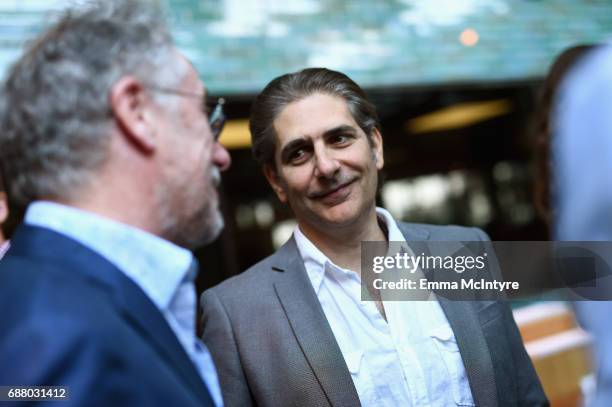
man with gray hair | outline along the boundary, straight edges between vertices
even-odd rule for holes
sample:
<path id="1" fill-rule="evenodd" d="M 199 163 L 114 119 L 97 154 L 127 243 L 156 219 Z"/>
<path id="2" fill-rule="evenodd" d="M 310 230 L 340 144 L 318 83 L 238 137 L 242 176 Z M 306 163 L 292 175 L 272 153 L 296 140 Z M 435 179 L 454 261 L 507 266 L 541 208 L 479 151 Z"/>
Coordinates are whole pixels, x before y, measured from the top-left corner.
<path id="1" fill-rule="evenodd" d="M 65 386 L 45 394 L 47 400 L 66 397 L 67 405 L 133 406 L 142 405 L 218 406 L 222 404 L 216 371 L 206 347 L 195 335 L 196 295 L 194 281 L 198 266 L 189 250 L 215 239 L 223 227 L 217 188 L 221 172 L 231 164 L 228 152 L 217 142 L 224 118 L 219 104 L 210 116 L 202 107 L 207 92 L 194 67 L 175 48 L 158 5 L 141 0 L 96 2 L 69 11 L 32 43 L 10 71 L 2 89 L 0 124 L 0 157 L 9 195 L 16 206 L 27 207 L 24 223 L 16 232 L 10 249 L 0 265 L 0 333 L 0 386 L 11 386 L 13 397 L 40 399 L 41 392 L 19 390 L 31 386 Z"/>

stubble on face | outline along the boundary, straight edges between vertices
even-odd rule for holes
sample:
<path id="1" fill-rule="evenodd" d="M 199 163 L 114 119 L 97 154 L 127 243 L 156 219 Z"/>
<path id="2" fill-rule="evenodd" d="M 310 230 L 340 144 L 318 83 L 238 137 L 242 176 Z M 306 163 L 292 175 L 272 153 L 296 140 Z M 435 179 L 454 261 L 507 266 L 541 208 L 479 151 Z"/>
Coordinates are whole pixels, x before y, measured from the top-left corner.
<path id="1" fill-rule="evenodd" d="M 224 221 L 219 208 L 218 188 L 221 180 L 220 170 L 213 162 L 213 151 L 215 144 L 205 115 L 200 111 L 201 101 L 183 98 L 178 105 L 175 114 L 169 114 L 170 130 L 168 136 L 173 138 L 167 147 L 172 151 L 163 171 L 163 182 L 157 183 L 154 197 L 159 215 L 160 229 L 164 238 L 182 247 L 195 249 L 211 242 L 219 236 L 224 226 Z M 190 92 L 199 88 L 204 95 L 204 88 L 192 67 L 182 83 L 185 91 Z"/>
<path id="2" fill-rule="evenodd" d="M 171 191 L 167 188 L 160 187 L 157 194 L 158 200 L 158 208 L 160 208 L 160 220 L 162 224 L 161 228 L 164 238 L 182 247 L 190 249 L 195 249 L 210 243 L 218 237 L 224 228 L 224 220 L 218 205 L 218 199 L 210 196 L 203 196 L 201 192 L 195 191 L 195 186 L 186 186 L 180 194 L 180 202 L 176 193 Z M 213 166 L 213 171 L 218 172 L 217 168 Z M 185 204 L 190 201 L 192 205 Z"/>
<path id="3" fill-rule="evenodd" d="M 285 108 L 275 123 L 275 129 L 279 138 L 279 150 L 276 163 L 277 173 L 277 190 L 282 190 L 281 200 L 286 199 L 300 224 L 324 231 L 325 230 L 350 227 L 374 213 L 378 167 L 382 167 L 382 157 L 378 163 L 376 155 L 379 147 L 371 144 L 367 136 L 356 124 L 343 99 L 325 94 L 314 94 Z M 296 142 L 307 149 L 308 159 L 301 160 L 299 165 L 293 165 L 285 159 L 294 148 L 290 147 Z M 317 171 L 317 155 L 314 143 L 318 143 L 320 151 L 324 151 L 328 162 L 328 168 L 338 167 L 321 176 L 322 171 Z M 346 145 L 342 143 L 335 144 L 334 135 L 342 135 L 352 141 Z"/>

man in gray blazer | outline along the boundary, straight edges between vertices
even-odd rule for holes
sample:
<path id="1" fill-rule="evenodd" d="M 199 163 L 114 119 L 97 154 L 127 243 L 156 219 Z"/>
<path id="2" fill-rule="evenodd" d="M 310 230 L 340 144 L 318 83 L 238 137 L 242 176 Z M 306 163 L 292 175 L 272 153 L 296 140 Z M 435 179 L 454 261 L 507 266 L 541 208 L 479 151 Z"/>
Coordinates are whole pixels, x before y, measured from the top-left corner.
<path id="1" fill-rule="evenodd" d="M 271 256 L 242 273 L 205 292 L 202 296 L 204 339 L 215 361 L 226 406 L 414 406 L 418 405 L 509 406 L 542 405 L 548 404 L 507 304 L 495 301 L 467 302 L 445 300 L 421 301 L 361 301 L 361 241 L 403 241 L 409 245 L 427 241 L 485 241 L 488 237 L 479 229 L 408 224 L 395 221 L 387 211 L 374 205 L 379 173 L 384 163 L 381 133 L 376 112 L 356 83 L 339 72 L 316 68 L 285 75 L 273 80 L 254 101 L 250 122 L 254 155 L 263 166 L 265 175 L 281 202 L 289 204 L 299 224 L 290 240 Z"/>

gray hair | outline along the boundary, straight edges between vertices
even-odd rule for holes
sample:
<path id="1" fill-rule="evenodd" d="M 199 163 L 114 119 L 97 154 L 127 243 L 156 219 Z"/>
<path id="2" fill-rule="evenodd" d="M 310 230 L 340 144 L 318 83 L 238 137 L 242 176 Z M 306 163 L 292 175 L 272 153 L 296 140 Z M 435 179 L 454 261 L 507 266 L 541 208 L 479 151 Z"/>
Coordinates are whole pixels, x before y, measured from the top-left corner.
<path id="1" fill-rule="evenodd" d="M 375 108 L 368 100 L 364 92 L 356 83 L 343 73 L 323 68 L 309 68 L 300 71 L 283 75 L 270 82 L 256 98 L 252 106 L 249 123 L 252 140 L 252 151 L 255 158 L 261 165 L 269 165 L 275 168 L 274 159 L 276 144 L 276 136 L 273 125 L 276 118 L 283 110 L 288 105 L 316 93 L 322 93 L 343 98 L 346 102 L 351 115 L 358 125 L 366 134 L 372 146 L 372 133 L 374 129 L 380 130 L 379 120 Z"/>
<path id="2" fill-rule="evenodd" d="M 30 44 L 23 55 L 12 67 L 3 85 L 0 103 L 0 162 L 4 163 L 4 171 L 7 190 L 15 205 L 24 206 L 36 199 L 70 198 L 75 191 L 90 182 L 107 157 L 113 118 L 109 100 L 109 92 L 113 84 L 126 75 L 133 75 L 146 83 L 151 80 L 162 86 L 177 82 L 183 76 L 176 71 L 183 68 L 175 54 L 171 37 L 164 20 L 161 8 L 157 2 L 142 0 L 101 0 L 64 12 L 60 20 L 43 33 Z"/>

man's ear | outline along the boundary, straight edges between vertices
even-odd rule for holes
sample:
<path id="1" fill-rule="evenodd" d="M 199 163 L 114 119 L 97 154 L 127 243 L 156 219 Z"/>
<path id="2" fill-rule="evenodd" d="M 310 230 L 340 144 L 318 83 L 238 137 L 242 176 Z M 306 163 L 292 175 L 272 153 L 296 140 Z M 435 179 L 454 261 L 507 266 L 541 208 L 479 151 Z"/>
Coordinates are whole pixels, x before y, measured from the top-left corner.
<path id="1" fill-rule="evenodd" d="M 119 127 L 131 144 L 148 154 L 152 153 L 156 147 L 156 136 L 154 128 L 149 121 L 150 116 L 145 113 L 150 104 L 150 100 L 147 96 L 144 86 L 138 79 L 132 76 L 125 76 L 115 83 L 110 90 L 110 106 Z"/>
<path id="2" fill-rule="evenodd" d="M 383 143 L 382 136 L 380 132 L 377 128 L 374 128 L 371 135 L 372 143 L 373 154 L 377 169 L 380 170 L 384 167 L 384 158 Z"/>
<path id="3" fill-rule="evenodd" d="M 275 169 L 272 165 L 268 164 L 264 164 L 263 170 L 266 178 L 279 199 L 283 203 L 287 203 L 287 197 L 284 189 L 281 182 Z"/>

